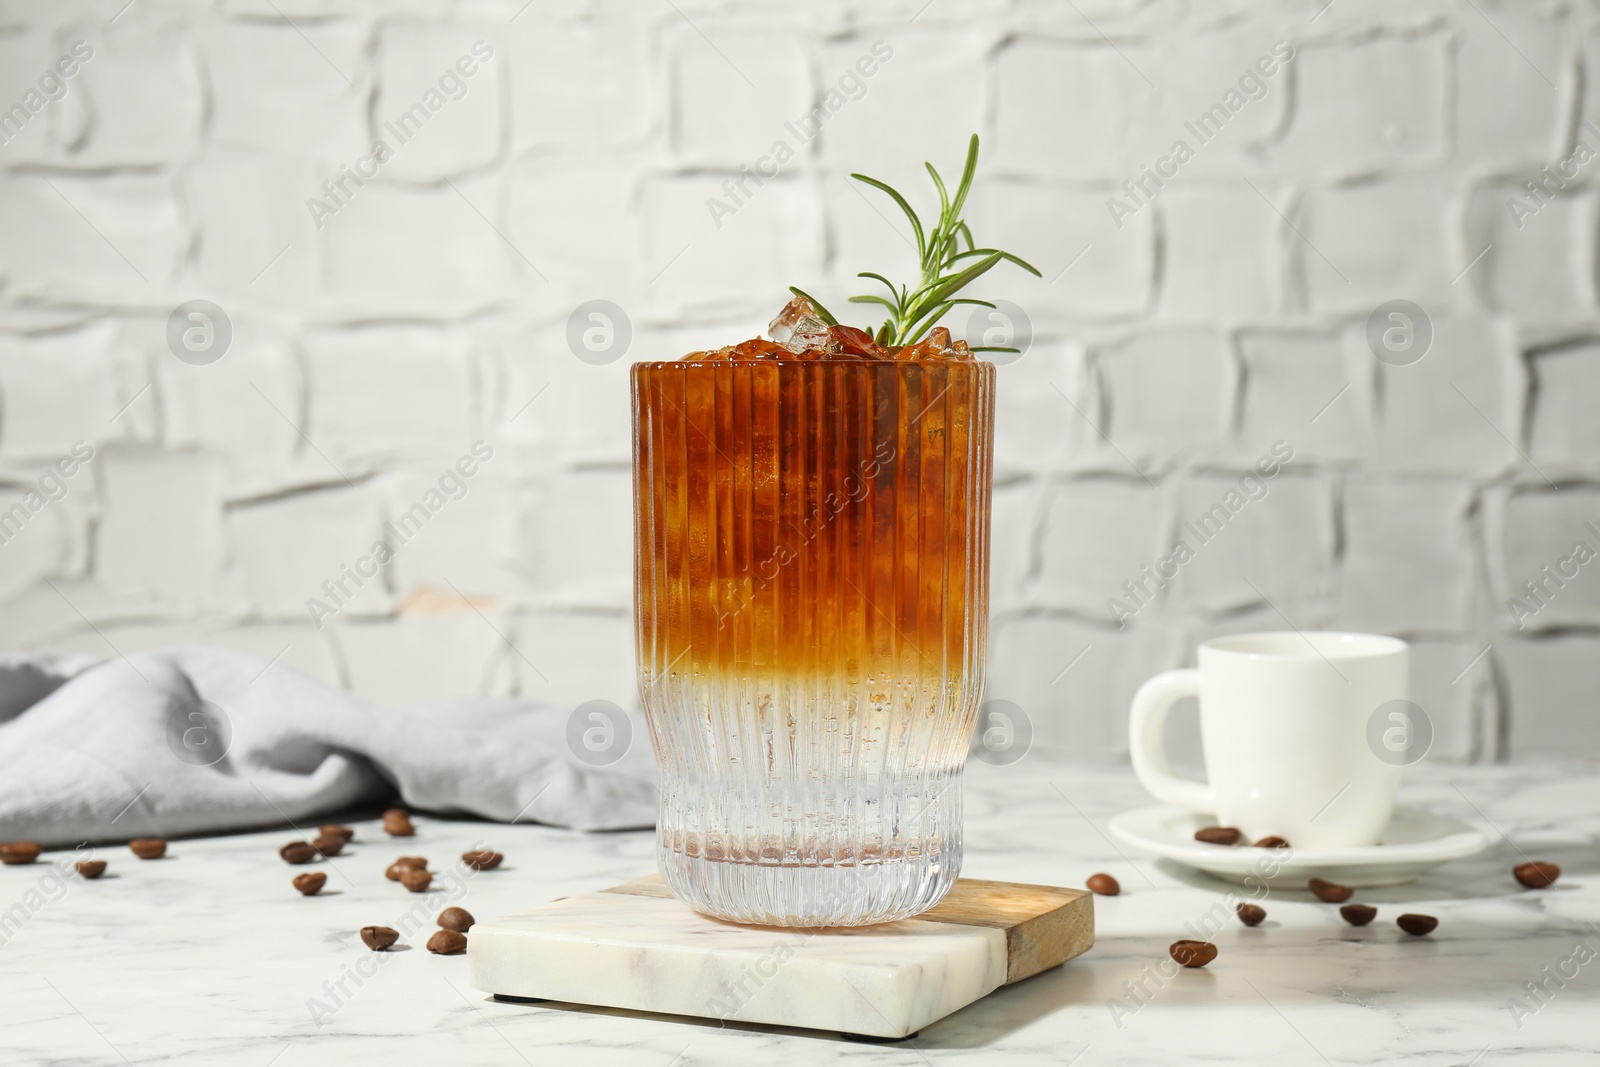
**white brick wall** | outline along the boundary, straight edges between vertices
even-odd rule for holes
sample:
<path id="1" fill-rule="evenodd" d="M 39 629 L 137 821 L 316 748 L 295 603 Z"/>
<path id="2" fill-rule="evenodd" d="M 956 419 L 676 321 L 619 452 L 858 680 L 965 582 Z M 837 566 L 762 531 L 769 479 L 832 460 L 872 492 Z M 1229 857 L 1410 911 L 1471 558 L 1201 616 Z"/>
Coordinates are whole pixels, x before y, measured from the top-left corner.
<path id="1" fill-rule="evenodd" d="M 862 268 L 904 274 L 911 256 L 887 206 L 850 188 L 849 170 L 875 172 L 927 200 L 919 161 L 955 168 L 968 131 L 984 136 L 983 176 L 970 213 L 978 235 L 1034 260 L 1045 278 L 998 274 L 981 288 L 1026 309 L 1034 346 L 1000 373 L 991 692 L 1026 708 L 1040 744 L 1115 760 L 1133 687 L 1214 634 L 1283 626 L 1386 629 L 1415 641 L 1416 697 L 1435 719 L 1438 756 L 1465 760 L 1600 752 L 1589 701 L 1600 665 L 1600 560 L 1528 601 L 1524 584 L 1559 570 L 1581 540 L 1600 552 L 1600 313 L 1595 282 L 1600 163 L 1572 153 L 1599 149 L 1600 18 L 1585 6 L 1453 0 L 1179 6 L 1008 0 L 872 3 L 542 1 L 234 0 L 121 6 L 0 4 L 0 109 L 10 109 L 78 39 L 94 54 L 0 151 L 0 508 L 22 500 L 48 465 L 84 440 L 96 458 L 0 552 L 0 645 L 128 650 L 201 639 L 249 649 L 388 700 L 467 691 L 631 703 L 627 364 L 754 335 L 796 283 L 840 301 Z M 1280 439 L 1295 450 L 1285 471 L 1120 628 L 1106 606 Z M 320 630 L 304 603 L 365 553 L 479 439 L 495 457 Z M 1294 48 L 1152 199 L 1115 224 L 1107 201 L 1192 134 L 1186 125 L 1242 89 L 1279 41 Z M 232 321 L 232 346 L 217 363 L 180 363 L 165 342 L 169 312 L 194 298 L 217 302 Z M 1422 305 L 1434 338 L 1421 362 L 1388 366 L 1368 347 L 1368 314 L 1396 298 Z M 626 309 L 633 343 L 616 363 L 592 366 L 567 350 L 567 317 L 592 298 Z M 426 126 L 315 219 L 306 202 L 362 165 L 391 120 L 442 87 Z M 787 129 L 880 41 L 893 50 L 814 139 Z M 705 204 L 783 139 L 795 156 L 717 225 Z M 492 52 L 456 90 L 440 79 L 481 40 Z M 1562 184 L 1536 200 L 1522 185 L 1572 158 Z"/>

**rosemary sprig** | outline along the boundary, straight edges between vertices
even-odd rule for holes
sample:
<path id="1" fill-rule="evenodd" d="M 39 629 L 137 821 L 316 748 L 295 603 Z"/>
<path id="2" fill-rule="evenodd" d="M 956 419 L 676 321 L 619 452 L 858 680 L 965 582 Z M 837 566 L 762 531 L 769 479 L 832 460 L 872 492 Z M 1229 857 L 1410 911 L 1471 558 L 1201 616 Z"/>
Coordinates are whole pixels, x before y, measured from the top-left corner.
<path id="1" fill-rule="evenodd" d="M 964 287 L 1003 261 L 1011 262 L 1040 277 L 1038 269 L 1008 251 L 978 246 L 961 215 L 975 175 L 979 144 L 977 134 L 971 136 L 962 174 L 953 196 L 932 163 L 924 163 L 939 195 L 940 209 L 936 223 L 928 229 L 904 196 L 886 183 L 857 172 L 850 176 L 888 195 L 910 221 L 920 259 L 920 276 L 916 288 L 899 287 L 879 273 L 861 272 L 857 276 L 881 283 L 889 295 L 869 294 L 850 296 L 851 303 L 875 303 L 886 309 L 888 317 L 872 334 L 879 345 L 906 346 L 920 339 L 957 305 L 995 306 L 992 302 L 956 296 Z M 836 319 L 818 301 L 793 286 L 790 291 L 809 300 L 827 325 L 836 325 Z M 972 351 L 1017 351 L 1009 347 L 974 347 Z"/>

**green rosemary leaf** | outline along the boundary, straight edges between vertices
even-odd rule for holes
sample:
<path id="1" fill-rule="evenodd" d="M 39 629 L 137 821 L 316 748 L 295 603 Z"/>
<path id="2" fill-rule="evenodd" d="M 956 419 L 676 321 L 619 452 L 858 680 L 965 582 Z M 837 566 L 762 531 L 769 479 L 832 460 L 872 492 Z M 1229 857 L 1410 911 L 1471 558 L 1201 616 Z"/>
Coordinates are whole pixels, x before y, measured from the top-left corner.
<path id="1" fill-rule="evenodd" d="M 902 308 L 899 327 L 896 331 L 897 343 L 910 343 L 921 336 L 921 328 L 932 328 L 940 315 L 929 316 L 930 310 L 940 308 L 960 289 L 1001 261 L 1002 253 L 994 252 L 983 260 L 968 267 L 954 275 L 938 277 L 918 290 Z"/>
<path id="2" fill-rule="evenodd" d="M 929 308 L 926 312 L 920 315 L 907 332 L 908 338 L 902 343 L 914 343 L 912 339 L 919 338 L 926 331 L 931 329 L 945 313 L 949 311 L 952 305 L 948 302 L 943 302 Z"/>
<path id="3" fill-rule="evenodd" d="M 993 255 L 1001 250 L 987 247 L 977 247 L 956 253 L 940 266 L 947 267 L 956 262 L 972 257 Z"/>
<path id="4" fill-rule="evenodd" d="M 997 352 L 1020 353 L 1020 349 L 1014 347 L 998 346 L 970 346 L 969 351 L 974 352 Z"/>
<path id="5" fill-rule="evenodd" d="M 1010 253 L 991 248 L 976 248 L 966 251 L 957 253 L 940 265 L 944 267 L 948 267 L 960 261 L 976 255 L 993 255 L 998 254 L 1002 259 L 1016 264 L 1038 277 L 1042 277 L 1041 273 L 1029 263 Z"/>
<path id="6" fill-rule="evenodd" d="M 932 178 L 938 191 L 940 202 L 940 219 L 941 225 L 947 221 L 951 215 L 950 202 L 945 185 L 940 175 L 930 162 L 925 162 L 925 168 Z"/>
<path id="7" fill-rule="evenodd" d="M 937 284 L 930 288 L 928 297 L 922 302 L 925 304 L 940 303 L 1003 260 L 1005 253 L 995 252 L 978 262 L 969 266 L 957 273 L 937 280 Z"/>
<path id="8" fill-rule="evenodd" d="M 967 298 L 955 298 L 944 301 L 932 308 L 930 312 L 924 313 L 908 332 L 913 339 L 918 339 L 927 330 L 931 330 L 943 316 L 956 305 L 974 305 L 995 308 L 995 304 L 989 301 Z"/>
<path id="9" fill-rule="evenodd" d="M 1042 273 L 1035 267 L 1026 261 L 1010 253 L 1004 252 L 999 253 L 1003 259 L 1023 268 L 1035 276 L 1042 278 Z"/>
<path id="10" fill-rule="evenodd" d="M 962 177 L 950 210 L 951 217 L 958 220 L 974 179 L 979 149 L 979 140 L 977 135 L 973 134 L 970 139 L 968 151 L 964 165 Z"/>
<path id="11" fill-rule="evenodd" d="M 926 242 L 922 223 L 916 213 L 902 195 L 886 183 L 859 173 L 852 173 L 850 177 L 880 190 L 890 196 L 902 210 L 911 223 L 916 239 L 919 258 L 925 258 L 926 250 Z"/>
<path id="12" fill-rule="evenodd" d="M 904 289 L 897 290 L 893 283 L 883 275 L 872 272 L 859 272 L 858 277 L 874 279 L 883 283 L 889 290 L 891 297 L 894 303 L 890 305 L 892 310 L 898 310 L 899 303 L 904 299 Z"/>
<path id="13" fill-rule="evenodd" d="M 790 291 L 797 296 L 806 299 L 816 310 L 820 319 L 827 325 L 832 326 L 838 324 L 836 319 L 818 300 L 802 290 L 794 286 L 789 286 Z"/>
<path id="14" fill-rule="evenodd" d="M 891 315 L 897 314 L 899 310 L 898 306 L 884 297 L 874 294 L 854 295 L 848 298 L 848 302 L 855 303 L 877 303 L 888 309 Z"/>

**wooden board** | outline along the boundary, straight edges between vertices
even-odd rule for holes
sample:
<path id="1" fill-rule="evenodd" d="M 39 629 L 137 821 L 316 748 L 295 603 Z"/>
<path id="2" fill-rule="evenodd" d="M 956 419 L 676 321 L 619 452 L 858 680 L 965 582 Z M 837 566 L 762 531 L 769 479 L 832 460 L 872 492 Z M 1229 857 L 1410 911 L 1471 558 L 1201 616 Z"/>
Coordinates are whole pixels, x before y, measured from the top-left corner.
<path id="1" fill-rule="evenodd" d="M 657 875 L 650 875 L 603 891 L 557 900 L 532 911 L 478 923 L 469 936 L 469 967 L 475 988 L 498 995 L 755 1023 L 816 1028 L 879 1038 L 902 1038 L 999 988 L 1055 967 L 1087 950 L 1093 944 L 1093 905 L 1090 893 L 1057 887 L 961 879 L 942 903 L 914 918 L 873 926 L 817 930 L 741 926 L 702 917 L 672 897 Z"/>

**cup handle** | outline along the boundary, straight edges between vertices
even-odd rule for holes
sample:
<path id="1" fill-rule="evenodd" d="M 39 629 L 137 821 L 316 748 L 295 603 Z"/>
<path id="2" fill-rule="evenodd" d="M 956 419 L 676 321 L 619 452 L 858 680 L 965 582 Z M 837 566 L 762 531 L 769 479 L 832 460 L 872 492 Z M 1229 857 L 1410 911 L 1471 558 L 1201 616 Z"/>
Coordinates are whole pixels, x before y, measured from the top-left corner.
<path id="1" fill-rule="evenodd" d="M 1195 668 L 1164 672 L 1150 679 L 1139 688 L 1132 702 L 1129 727 L 1130 754 L 1133 768 L 1138 779 L 1151 794 L 1161 801 L 1203 813 L 1215 813 L 1216 805 L 1214 790 L 1209 784 L 1181 778 L 1174 773 L 1164 748 L 1163 727 L 1172 705 L 1185 696 L 1199 696 L 1200 674 Z"/>

